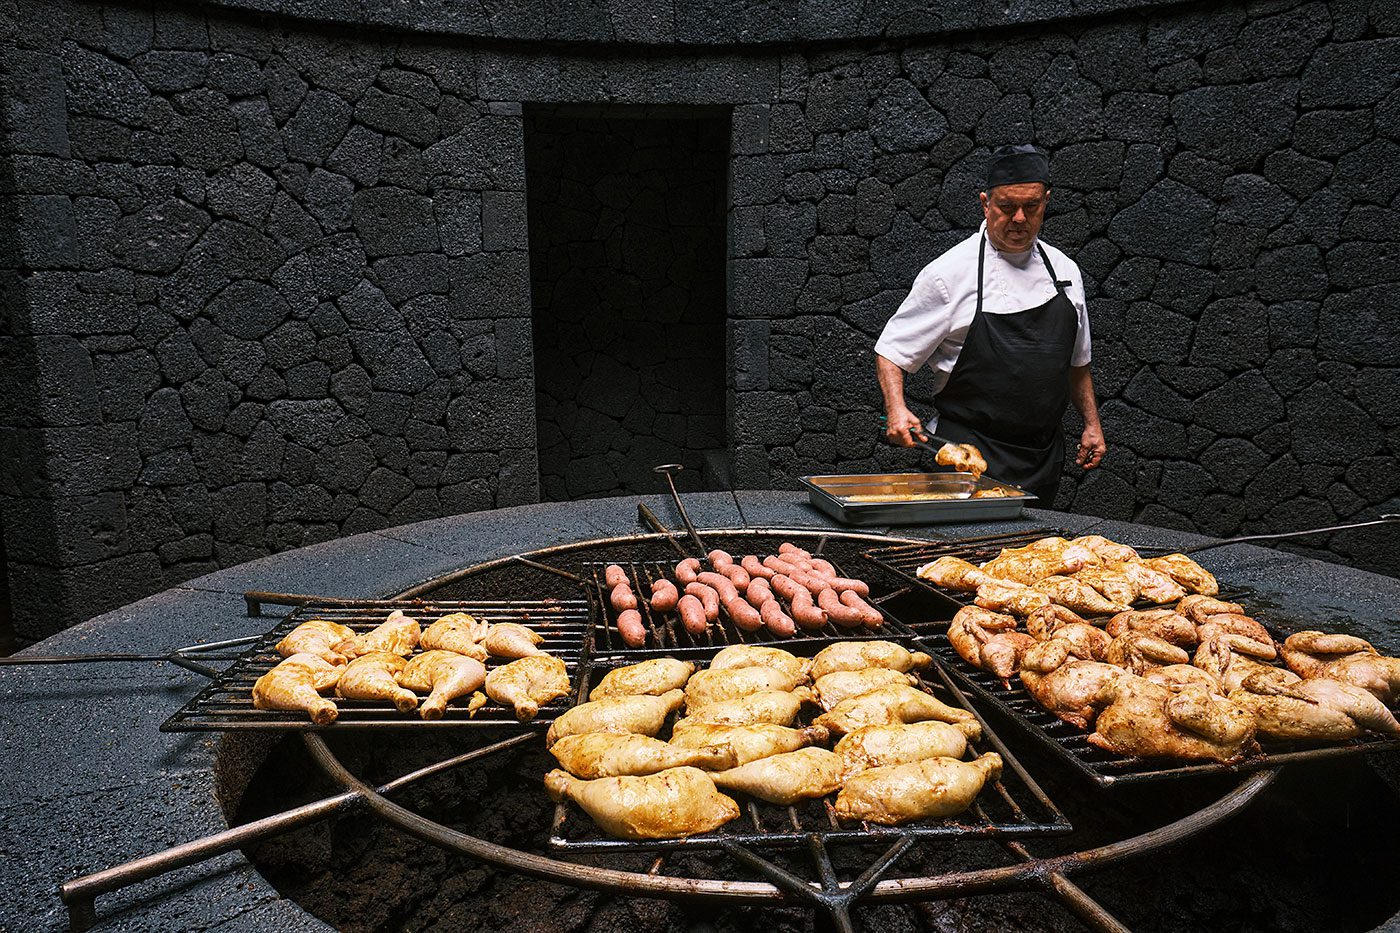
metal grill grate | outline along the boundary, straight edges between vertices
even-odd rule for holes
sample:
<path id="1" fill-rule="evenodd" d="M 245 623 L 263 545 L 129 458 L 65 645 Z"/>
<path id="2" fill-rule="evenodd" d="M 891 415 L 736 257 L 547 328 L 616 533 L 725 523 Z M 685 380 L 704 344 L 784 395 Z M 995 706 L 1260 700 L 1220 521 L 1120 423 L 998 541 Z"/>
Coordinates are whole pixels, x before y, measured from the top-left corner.
<path id="1" fill-rule="evenodd" d="M 795 848 L 809 844 L 814 837 L 827 844 L 888 843 L 907 838 L 1012 838 L 1070 833 L 1072 824 L 984 723 L 984 737 L 978 742 L 969 742 L 969 758 L 986 751 L 997 751 L 1004 761 L 1002 777 L 986 786 L 970 808 L 957 817 L 893 826 L 838 820 L 833 807 L 834 795 L 787 807 L 766 803 L 736 792 L 721 791 L 741 803 L 741 817 L 712 832 L 679 839 L 633 841 L 614 839 L 603 834 L 583 811 L 567 801 L 557 805 L 549 842 L 551 847 L 563 851 L 596 852 L 664 851 L 718 849 L 734 845 L 772 849 Z M 946 703 L 975 712 L 960 689 L 937 668 L 920 679 L 921 687 Z M 914 648 L 921 647 L 913 637 L 896 635 L 887 639 Z M 598 677 L 607 670 L 600 665 L 592 670 Z"/>
<path id="2" fill-rule="evenodd" d="M 585 577 L 591 580 L 590 597 L 596 601 L 598 625 L 595 629 L 592 650 L 598 656 L 618 655 L 638 658 L 664 655 L 691 658 L 733 644 L 769 644 L 785 648 L 808 645 L 824 646 L 835 640 L 865 640 L 887 638 L 892 635 L 909 635 L 911 630 L 885 613 L 885 624 L 878 628 L 845 629 L 829 623 L 821 630 L 798 629 L 792 637 L 778 637 L 764 628 L 750 632 L 736 627 L 722 606 L 718 624 L 710 624 L 704 636 L 693 636 L 682 626 L 678 613 L 654 613 L 648 605 L 652 582 L 663 577 L 675 583 L 674 564 L 660 561 L 616 562 L 627 574 L 638 600 L 638 610 L 648 631 L 647 645 L 634 648 L 623 643 L 616 629 L 617 612 L 607 602 L 608 587 L 603 579 L 604 569 L 610 563 L 596 562 L 585 565 Z M 786 611 L 790 609 L 785 600 L 779 599 Z M 880 608 L 870 599 L 871 606 Z"/>
<path id="3" fill-rule="evenodd" d="M 539 648 L 565 661 L 573 686 L 577 689 L 583 641 L 590 622 L 588 604 L 585 600 L 449 601 L 406 601 L 368 600 L 300 605 L 161 726 L 161 731 L 251 730 L 295 730 L 401 728 L 521 727 L 512 712 L 491 700 L 469 717 L 463 697 L 449 705 L 442 720 L 424 721 L 416 711 L 401 714 L 388 703 L 334 698 L 341 714 L 334 724 L 316 727 L 302 712 L 260 710 L 253 707 L 251 692 L 254 682 L 282 659 L 274 646 L 295 627 L 313 618 L 329 619 L 362 633 L 378 626 L 393 609 L 400 609 L 425 625 L 450 612 L 466 612 L 483 621 L 524 623 L 545 638 Z M 545 728 L 570 705 L 568 696 L 543 707 L 528 727 Z M 493 658 L 487 662 L 488 671 L 509 661 Z"/>

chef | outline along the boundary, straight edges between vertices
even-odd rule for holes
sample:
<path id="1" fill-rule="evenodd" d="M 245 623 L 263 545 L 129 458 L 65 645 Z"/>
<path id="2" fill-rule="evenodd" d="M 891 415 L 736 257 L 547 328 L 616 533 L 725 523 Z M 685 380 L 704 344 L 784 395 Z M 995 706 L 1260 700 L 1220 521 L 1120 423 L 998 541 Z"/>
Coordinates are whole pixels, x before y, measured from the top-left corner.
<path id="1" fill-rule="evenodd" d="M 1023 487 L 1050 506 L 1060 483 L 1065 444 L 1060 422 L 1068 400 L 1073 402 L 1085 421 L 1075 460 L 1086 470 L 1099 466 L 1107 449 L 1098 415 L 1090 369 L 1090 334 L 1081 271 L 1063 252 L 1037 239 L 1050 193 L 1048 158 L 1032 145 L 999 146 L 990 156 L 985 189 L 980 195 L 985 221 L 979 230 L 926 265 L 876 343 L 877 374 L 884 399 L 889 441 L 907 447 L 934 434 L 953 442 L 975 444 L 987 459 L 989 475 Z M 926 425 L 906 406 L 903 378 L 927 365 L 934 374 L 934 412 Z"/>

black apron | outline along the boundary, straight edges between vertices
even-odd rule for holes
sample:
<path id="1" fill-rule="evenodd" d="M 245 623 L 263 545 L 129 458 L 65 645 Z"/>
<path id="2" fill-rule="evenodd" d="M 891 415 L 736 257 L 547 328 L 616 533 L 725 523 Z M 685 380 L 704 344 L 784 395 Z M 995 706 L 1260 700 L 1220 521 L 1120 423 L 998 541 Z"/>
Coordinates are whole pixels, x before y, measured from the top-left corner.
<path id="1" fill-rule="evenodd" d="M 986 238 L 984 234 L 979 250 L 978 287 L 976 312 L 957 362 L 934 402 L 938 414 L 937 435 L 952 441 L 977 445 L 987 461 L 989 476 L 1018 485 L 1037 496 L 1044 507 L 1051 507 L 1061 479 L 1065 447 L 1061 423 L 1068 399 L 1068 372 L 1077 335 L 1078 315 L 1041 244 L 1036 245 L 1057 293 L 1041 306 L 1006 314 L 982 314 Z"/>

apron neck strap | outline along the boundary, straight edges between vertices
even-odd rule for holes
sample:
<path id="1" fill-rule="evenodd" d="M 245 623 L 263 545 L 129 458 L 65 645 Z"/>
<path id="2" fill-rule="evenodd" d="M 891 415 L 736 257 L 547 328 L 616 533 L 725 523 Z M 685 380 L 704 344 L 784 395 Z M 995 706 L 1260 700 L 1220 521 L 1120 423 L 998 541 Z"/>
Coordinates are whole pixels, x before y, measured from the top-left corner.
<path id="1" fill-rule="evenodd" d="M 983 309 L 985 254 L 987 238 L 984 231 L 979 244 L 977 297 L 976 302 L 976 314 L 980 314 Z M 1058 295 L 1065 295 L 1065 283 L 1059 281 L 1045 249 L 1037 240 L 1036 247 L 1049 275 L 1051 281 Z"/>

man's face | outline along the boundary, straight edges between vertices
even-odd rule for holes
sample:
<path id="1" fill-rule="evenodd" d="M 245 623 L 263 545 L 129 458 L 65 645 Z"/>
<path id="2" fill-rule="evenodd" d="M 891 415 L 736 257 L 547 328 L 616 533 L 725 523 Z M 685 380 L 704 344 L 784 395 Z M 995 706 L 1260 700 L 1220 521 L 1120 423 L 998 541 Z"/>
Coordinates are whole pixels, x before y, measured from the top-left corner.
<path id="1" fill-rule="evenodd" d="M 1028 249 L 1040 230 L 1049 193 L 1048 187 L 1042 183 L 1031 182 L 998 186 L 980 195 L 986 221 L 988 238 L 998 250 L 1016 252 Z"/>

